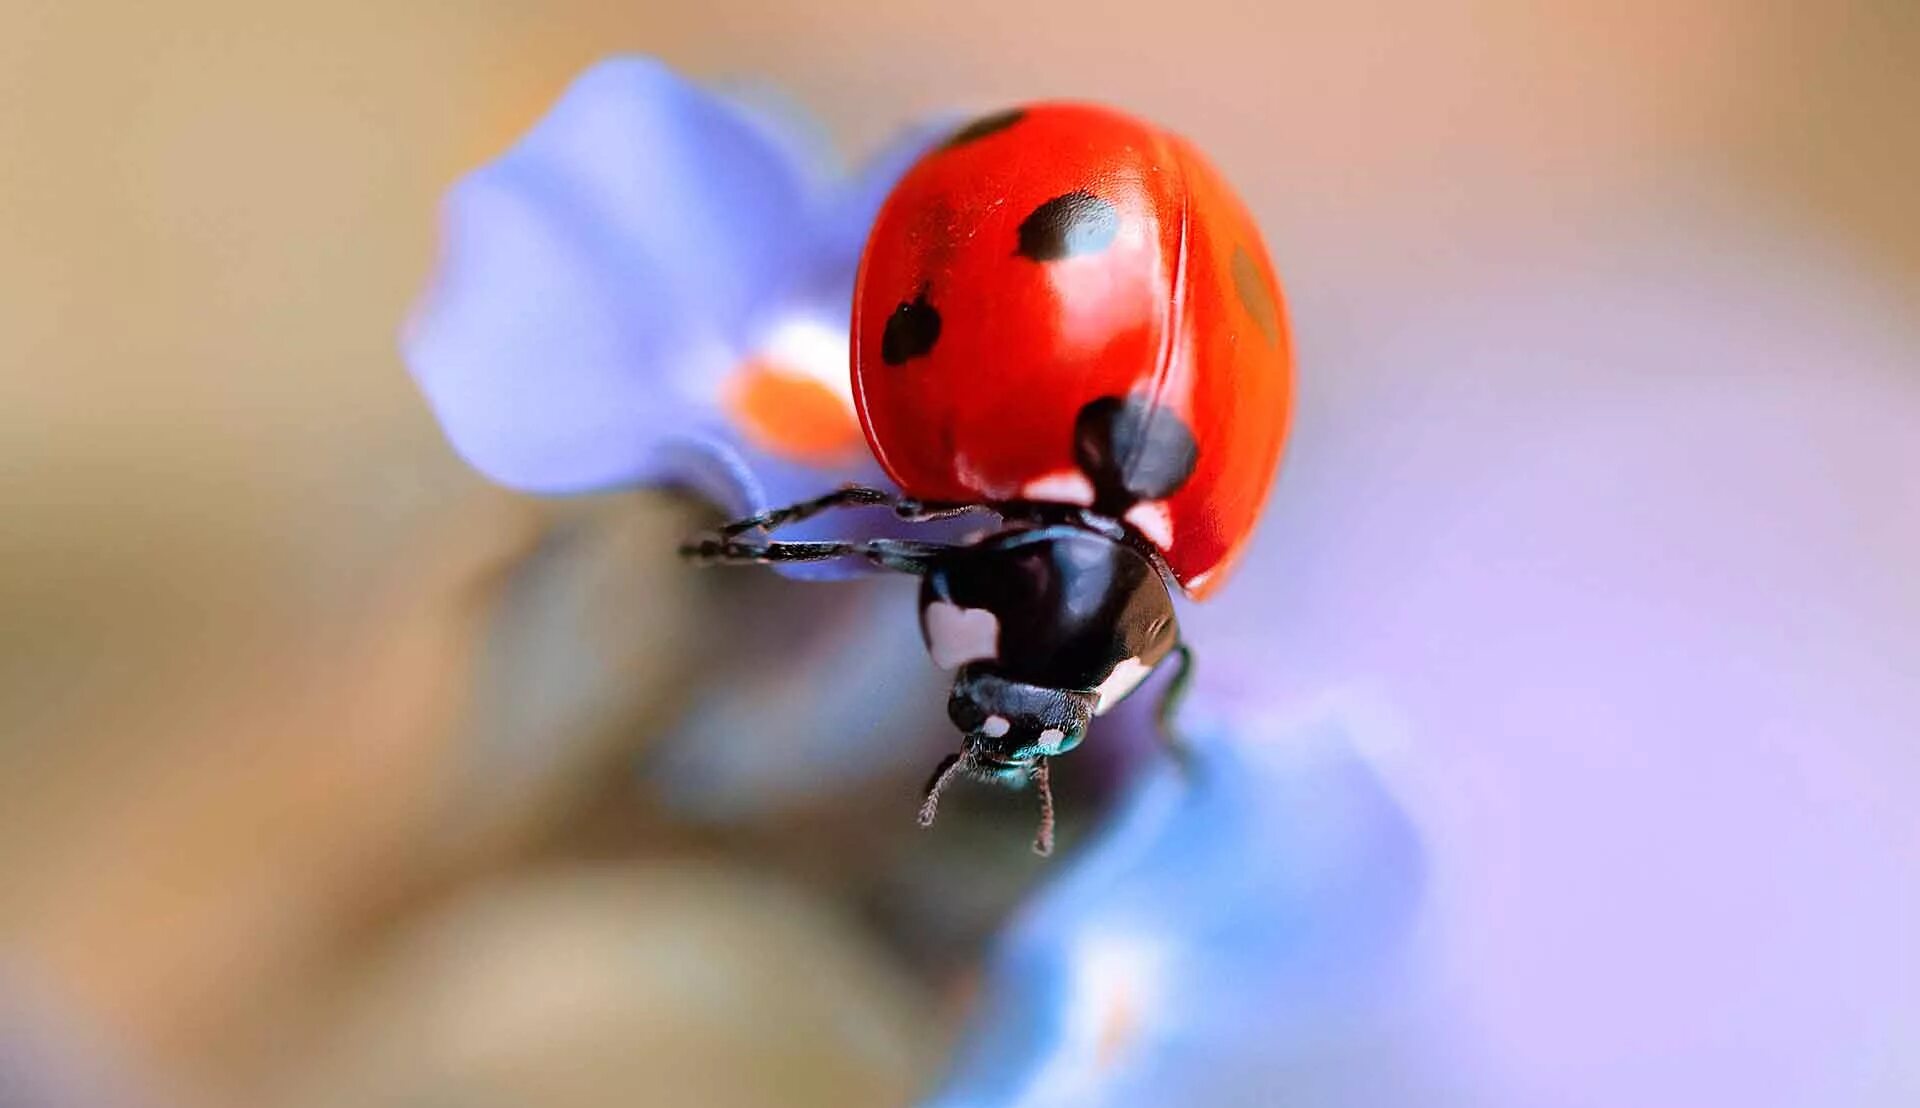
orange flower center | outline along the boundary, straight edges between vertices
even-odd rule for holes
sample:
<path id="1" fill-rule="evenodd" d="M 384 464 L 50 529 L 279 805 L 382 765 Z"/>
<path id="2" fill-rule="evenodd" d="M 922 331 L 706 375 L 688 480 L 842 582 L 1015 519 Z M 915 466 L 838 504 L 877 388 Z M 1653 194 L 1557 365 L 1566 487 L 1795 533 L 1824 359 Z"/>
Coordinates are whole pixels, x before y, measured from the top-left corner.
<path id="1" fill-rule="evenodd" d="M 727 382 L 723 400 L 729 416 L 752 444 L 788 460 L 819 465 L 849 461 L 862 442 L 862 431 L 844 396 L 818 378 L 768 359 L 751 359 Z"/>

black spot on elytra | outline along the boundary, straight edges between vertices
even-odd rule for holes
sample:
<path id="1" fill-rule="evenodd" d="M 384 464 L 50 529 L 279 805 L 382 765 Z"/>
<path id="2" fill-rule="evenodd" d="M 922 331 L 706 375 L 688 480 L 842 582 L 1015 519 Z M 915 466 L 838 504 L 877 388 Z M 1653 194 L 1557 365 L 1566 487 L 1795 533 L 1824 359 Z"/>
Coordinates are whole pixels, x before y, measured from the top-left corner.
<path id="1" fill-rule="evenodd" d="M 1013 108 L 982 116 L 963 126 L 944 142 L 940 149 L 950 150 L 978 140 L 1012 127 L 1023 119 L 1026 113 L 1025 109 Z"/>
<path id="2" fill-rule="evenodd" d="M 1277 345 L 1280 337 L 1277 307 L 1256 261 L 1244 245 L 1235 245 L 1231 263 L 1231 276 L 1237 295 L 1244 307 L 1270 343 Z"/>
<path id="3" fill-rule="evenodd" d="M 1076 191 L 1046 201 L 1029 214 L 1019 226 L 1016 253 L 1037 262 L 1047 262 L 1103 250 L 1114 241 L 1120 223 L 1113 203 L 1087 192 Z"/>
<path id="4" fill-rule="evenodd" d="M 1197 444 L 1191 431 L 1177 415 L 1139 395 L 1101 397 L 1085 405 L 1076 417 L 1074 440 L 1075 459 L 1096 490 L 1096 507 L 1120 515 L 1132 502 L 1165 498 L 1179 489 L 1190 477 L 1197 462 Z"/>
<path id="5" fill-rule="evenodd" d="M 941 329 L 941 314 L 927 301 L 927 291 L 924 287 L 913 301 L 902 301 L 887 319 L 881 340 L 881 358 L 887 365 L 896 366 L 929 353 L 937 342 Z"/>

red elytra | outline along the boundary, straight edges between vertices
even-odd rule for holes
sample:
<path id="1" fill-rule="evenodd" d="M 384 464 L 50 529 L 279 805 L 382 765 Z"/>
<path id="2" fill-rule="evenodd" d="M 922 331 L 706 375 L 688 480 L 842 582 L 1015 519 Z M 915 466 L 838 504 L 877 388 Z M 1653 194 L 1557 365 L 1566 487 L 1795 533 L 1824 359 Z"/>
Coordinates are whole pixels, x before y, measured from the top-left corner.
<path id="1" fill-rule="evenodd" d="M 1292 344 L 1280 289 L 1254 220 L 1214 167 L 1186 139 L 1120 112 L 1087 103 L 1033 104 L 983 118 L 922 158 L 900 181 L 878 215 L 860 265 L 853 311 L 852 386 L 860 421 L 879 464 L 910 497 L 938 502 L 1050 502 L 1092 505 L 1120 515 L 1159 550 L 1180 586 L 1197 598 L 1216 588 L 1252 533 L 1271 484 L 1290 421 Z M 1129 456 L 1118 460 L 1132 492 L 1099 487 L 1076 449 L 1076 428 L 1100 402 L 1126 407 L 1139 433 Z"/>

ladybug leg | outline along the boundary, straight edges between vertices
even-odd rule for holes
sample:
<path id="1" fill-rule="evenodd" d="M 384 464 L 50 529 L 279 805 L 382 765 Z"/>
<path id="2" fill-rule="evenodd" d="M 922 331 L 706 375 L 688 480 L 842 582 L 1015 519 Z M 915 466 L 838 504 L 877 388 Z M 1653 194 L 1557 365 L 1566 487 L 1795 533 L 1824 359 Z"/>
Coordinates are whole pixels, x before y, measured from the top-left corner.
<path id="1" fill-rule="evenodd" d="M 860 557 L 881 568 L 918 575 L 926 573 L 936 559 L 952 548 L 943 544 L 877 539 L 858 542 L 804 541 L 761 541 L 722 537 L 712 537 L 682 545 L 679 550 L 681 556 L 698 564 L 761 564 L 826 561 L 844 557 Z"/>
<path id="2" fill-rule="evenodd" d="M 901 497 L 884 490 L 864 486 L 848 485 L 827 494 L 778 509 L 773 509 L 727 523 L 714 532 L 723 540 L 733 539 L 755 530 L 769 531 L 808 519 L 827 511 L 847 507 L 891 507 L 898 519 L 913 523 L 931 522 L 955 517 L 977 508 L 973 504 L 924 501 Z"/>
<path id="3" fill-rule="evenodd" d="M 925 502 L 900 498 L 889 491 L 851 484 L 818 497 L 730 522 L 705 537 L 681 545 L 680 556 L 700 564 L 759 564 L 820 561 L 858 556 L 881 568 L 918 575 L 926 573 L 934 558 L 953 548 L 946 545 L 881 538 L 857 542 L 835 541 L 771 541 L 746 535 L 753 531 L 768 532 L 837 508 L 886 506 L 893 508 L 899 518 L 914 523 L 948 518 L 972 509 L 970 505 Z"/>
<path id="4" fill-rule="evenodd" d="M 947 544 L 888 539 L 873 539 L 855 545 L 857 553 L 872 564 L 884 569 L 921 576 L 930 571 L 936 562 L 957 547 Z"/>
<path id="5" fill-rule="evenodd" d="M 765 542 L 719 537 L 710 537 L 682 544 L 678 552 L 683 558 L 701 565 L 734 564 L 758 564 L 823 561 L 846 556 L 854 552 L 854 544 L 842 542 Z"/>
<path id="6" fill-rule="evenodd" d="M 1177 725 L 1177 714 L 1191 687 L 1194 668 L 1194 655 L 1190 645 L 1178 641 L 1162 664 L 1170 664 L 1176 667 L 1155 708 L 1155 721 L 1162 740 L 1183 771 L 1190 773 L 1194 766 L 1193 751 Z"/>
<path id="7" fill-rule="evenodd" d="M 903 521 L 915 523 L 931 522 L 955 518 L 981 506 L 973 504 L 924 501 L 902 497 L 894 501 L 895 515 Z"/>
<path id="8" fill-rule="evenodd" d="M 883 490 L 863 486 L 849 485 L 818 497 L 781 508 L 767 511 L 726 524 L 716 532 L 723 539 L 731 539 L 752 530 L 771 530 L 804 520 L 829 510 L 845 507 L 876 506 L 898 506 L 899 502 L 894 495 Z"/>

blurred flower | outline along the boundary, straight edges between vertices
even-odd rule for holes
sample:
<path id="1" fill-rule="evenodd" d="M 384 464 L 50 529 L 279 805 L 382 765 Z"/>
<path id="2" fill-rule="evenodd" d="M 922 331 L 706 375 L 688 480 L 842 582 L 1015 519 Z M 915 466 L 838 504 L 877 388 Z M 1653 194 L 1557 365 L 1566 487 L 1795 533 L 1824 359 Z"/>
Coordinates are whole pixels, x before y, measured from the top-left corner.
<path id="1" fill-rule="evenodd" d="M 850 410 L 847 334 L 852 278 L 867 226 L 891 182 L 945 124 L 917 129 L 854 182 L 831 185 L 798 145 L 767 120 L 644 61 L 619 61 L 590 71 L 524 141 L 451 194 L 444 267 L 405 339 L 408 358 L 457 448 L 481 471 L 510 486 L 552 494 L 611 485 L 688 484 L 736 513 L 803 498 L 847 479 L 880 480 Z M 1219 1067 L 1219 1079 L 1276 1081 L 1291 1054 L 1270 1039 L 1283 1013 L 1301 1052 L 1396 945 L 1416 898 L 1420 866 L 1412 831 L 1342 734 L 1261 724 L 1234 728 L 1215 715 L 1190 779 L 1153 775 L 1115 828 L 1016 927 L 949 1096 L 983 1102 L 1074 1102 L 1097 1093 L 1193 1087 L 1196 1061 L 1217 1046 L 1272 1060 L 1255 1074 Z M 834 619 L 808 620 L 755 669 L 758 692 L 717 688 L 696 697 L 686 736 L 653 765 L 705 811 L 769 804 L 784 790 L 817 790 L 823 775 L 850 777 L 916 745 L 858 718 L 899 711 L 925 661 L 907 642 L 913 622 L 874 596 L 840 594 Z M 1146 714 L 1135 705 L 1109 722 L 1108 751 L 1139 750 Z M 870 629 L 885 626 L 895 646 L 876 650 Z M 1248 701 L 1241 719 L 1265 719 Z"/>
<path id="2" fill-rule="evenodd" d="M 1624 1104 L 1909 1104 L 1920 1024 L 1920 824 L 1911 816 L 1920 693 L 1904 660 L 1920 658 L 1920 590 L 1910 569 L 1920 548 L 1920 383 L 1911 321 L 1844 261 L 1804 242 L 1665 200 L 1593 216 L 1608 229 L 1503 227 L 1471 239 L 1475 255 L 1511 258 L 1437 294 L 1422 259 L 1374 270 L 1371 287 L 1396 325 L 1308 331 L 1302 361 L 1342 370 L 1313 392 L 1269 522 L 1222 598 L 1181 617 L 1201 653 L 1195 708 L 1248 712 L 1362 685 L 1360 723 L 1344 728 L 1383 787 L 1373 854 L 1326 830 L 1328 804 L 1364 779 L 1249 756 L 1268 727 L 1208 728 L 1202 764 L 1230 767 L 1231 793 L 1177 799 L 1171 779 L 1147 785 L 1114 832 L 1020 919 L 995 961 L 969 1040 L 937 1104 L 983 1104 L 1619 1105 Z M 1352 867 L 1350 887 L 1285 882 L 1290 866 Z M 1123 1036 L 1115 1011 L 1150 994 L 1153 1027 Z M 1388 894 L 1425 874 L 1417 906 Z M 1366 925 L 1350 945 L 1327 938 L 1350 920 Z"/>
<path id="3" fill-rule="evenodd" d="M 1506 211 L 1446 240 L 1453 280 L 1435 287 L 1432 252 L 1407 250 L 1366 262 L 1369 322 L 1302 331 L 1302 362 L 1341 368 L 1305 390 L 1281 502 L 1223 597 L 1182 617 L 1202 659 L 1191 716 L 1204 721 L 1195 780 L 1156 775 L 1009 933 L 939 1104 L 1303 1102 L 1349 1104 L 1899 1103 L 1880 1094 L 1913 1086 L 1920 975 L 1909 938 L 1920 925 L 1920 833 L 1911 817 L 1920 591 L 1915 589 L 1915 339 L 1898 306 L 1825 252 L 1742 225 L 1725 208 L 1632 199 L 1531 223 Z M 1278 725 L 1273 710 L 1364 681 L 1409 736 L 1386 788 L 1372 726 Z M 776 499 L 839 479 L 753 449 L 743 422 L 736 467 L 770 464 Z M 654 458 L 667 432 L 636 422 L 623 450 Z M 703 404 L 711 442 L 731 435 L 724 392 Z M 1324 288 L 1297 299 L 1303 318 L 1341 318 Z M 665 480 L 666 469 L 606 467 L 608 479 Z M 544 357 L 520 367 L 530 381 L 555 370 Z"/>
<path id="4" fill-rule="evenodd" d="M 652 59 L 630 58 L 604 62 L 581 76 L 527 137 L 455 186 L 444 203 L 442 260 L 402 337 L 405 357 L 456 449 L 482 474 L 516 489 L 553 495 L 613 487 L 686 487 L 736 516 L 803 499 L 847 481 L 885 485 L 854 415 L 848 368 L 852 286 L 867 228 L 896 178 L 955 123 L 936 119 L 906 130 L 856 174 L 841 173 L 799 113 L 766 98 L 730 98 L 690 83 Z M 869 618 L 883 596 L 856 590 L 778 602 L 801 611 L 755 613 L 774 627 L 729 647 L 744 678 L 696 684 L 678 729 L 649 752 L 652 783 L 685 814 L 723 820 L 936 758 L 935 730 L 884 724 L 923 705 L 927 668 L 901 636 L 916 634 L 911 620 Z M 794 525 L 788 536 L 870 534 L 901 526 L 886 512 L 859 512 Z M 792 576 L 821 578 L 863 573 L 857 563 L 783 565 Z M 763 741 L 771 725 L 784 731 L 780 744 Z M 543 688 L 578 684 L 550 676 Z"/>
<path id="5" fill-rule="evenodd" d="M 1920 822 L 1912 818 L 1920 691 L 1905 660 L 1920 658 L 1920 437 L 1920 344 L 1907 311 L 1844 256 L 1686 193 L 1622 202 L 1575 225 L 1494 224 L 1462 239 L 1478 261 L 1439 293 L 1423 258 L 1374 268 L 1367 291 L 1394 325 L 1314 329 L 1303 342 L 1303 363 L 1341 369 L 1319 377 L 1267 525 L 1222 599 L 1182 615 L 1202 654 L 1198 694 L 1203 705 L 1299 703 L 1332 686 L 1363 683 L 1406 738 L 1384 764 L 1432 874 L 1406 971 L 1430 1005 L 1381 1062 L 1412 1056 L 1426 1079 L 1402 1095 L 1298 1095 L 1294 1102 L 1368 1105 L 1909 1104 L 1920 1037 Z"/>
<path id="6" fill-rule="evenodd" d="M 1417 836 L 1341 719 L 1296 723 L 1251 719 L 1201 736 L 1189 774 L 1166 767 L 1145 777 L 1113 826 L 1013 921 L 992 964 L 984 995 L 944 1088 L 931 1102 L 939 1108 L 1323 1102 L 1336 1083 L 1343 1103 L 1396 1103 L 1354 1095 L 1357 1087 L 1383 1091 L 1407 1076 L 1361 1045 L 1384 1033 L 1405 998 L 1391 973 L 1413 921 L 1424 865 Z"/>
<path id="7" fill-rule="evenodd" d="M 690 487 L 737 515 L 797 500 L 845 480 L 880 481 L 854 414 L 847 369 L 851 288 L 866 230 L 892 182 L 946 124 L 908 132 L 857 176 L 842 178 L 795 124 L 697 87 L 650 59 L 621 59 L 587 71 L 522 142 L 454 188 L 445 203 L 443 255 L 437 277 L 405 330 L 404 354 L 455 448 L 482 473 L 512 488 L 549 494 L 641 485 Z M 834 574 L 846 566 L 795 567 L 807 575 Z"/>

